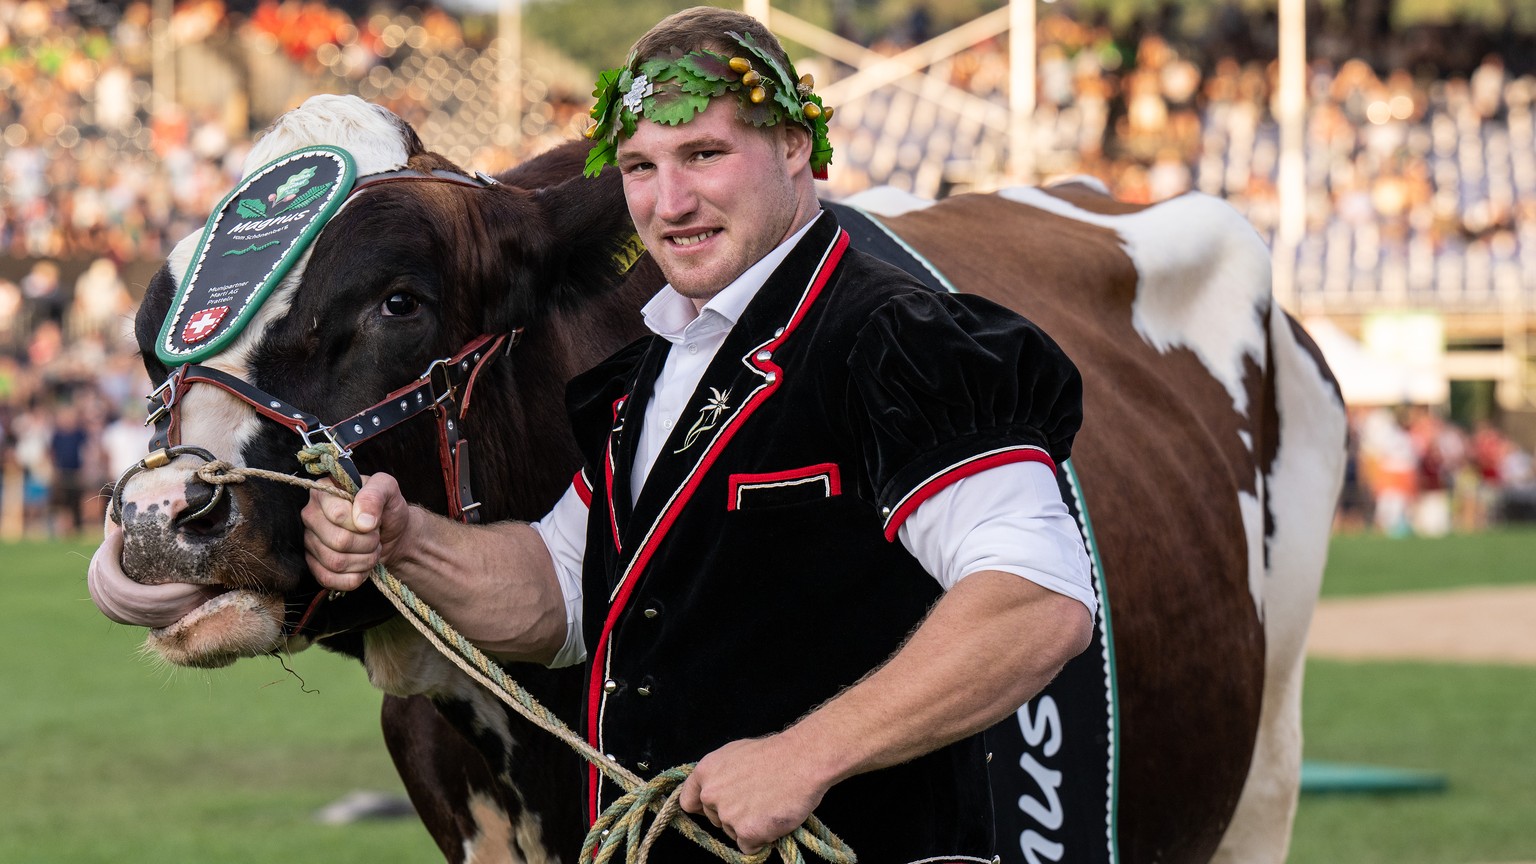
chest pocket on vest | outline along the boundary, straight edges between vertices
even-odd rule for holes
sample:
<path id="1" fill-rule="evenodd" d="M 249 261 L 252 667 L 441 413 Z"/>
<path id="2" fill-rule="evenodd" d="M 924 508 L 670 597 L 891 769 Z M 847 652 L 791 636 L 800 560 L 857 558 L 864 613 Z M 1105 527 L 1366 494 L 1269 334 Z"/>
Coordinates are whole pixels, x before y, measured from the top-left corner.
<path id="1" fill-rule="evenodd" d="M 742 473 L 729 475 L 727 510 L 740 510 L 797 504 L 829 499 L 842 494 L 840 472 L 836 463 L 821 463 L 800 468 L 764 473 Z"/>

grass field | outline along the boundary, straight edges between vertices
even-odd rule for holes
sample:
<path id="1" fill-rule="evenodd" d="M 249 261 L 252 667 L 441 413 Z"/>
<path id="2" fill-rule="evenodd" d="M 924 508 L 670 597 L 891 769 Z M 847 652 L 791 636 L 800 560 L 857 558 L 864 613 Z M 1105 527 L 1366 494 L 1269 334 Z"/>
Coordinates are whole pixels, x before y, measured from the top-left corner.
<path id="1" fill-rule="evenodd" d="M 320 864 L 437 861 L 437 850 L 413 819 L 332 827 L 314 822 L 314 811 L 355 789 L 399 791 L 378 730 L 378 698 L 354 663 L 314 650 L 288 660 L 304 685 L 274 660 L 251 660 L 215 672 L 164 669 L 136 654 L 142 631 L 108 623 L 89 603 L 83 577 L 89 546 L 22 544 L 0 548 L 0 864 L 124 864 L 180 862 Z M 1308 758 L 1428 769 L 1446 774 L 1451 784 L 1445 793 L 1407 796 L 1307 796 L 1302 802 L 1291 861 L 1301 864 L 1465 864 L 1536 859 L 1536 794 L 1528 743 L 1536 716 L 1536 669 L 1321 662 L 1309 663 L 1305 726 Z M 1536 581 L 1536 531 L 1428 541 L 1346 537 L 1335 542 L 1325 594 Z"/>
<path id="2" fill-rule="evenodd" d="M 169 670 L 136 655 L 143 631 L 109 623 L 90 603 L 83 578 L 90 548 L 24 544 L 0 547 L 0 651 L 4 658 L 0 720 L 0 862 L 7 864 L 135 864 L 139 862 L 287 862 L 298 863 L 441 861 L 435 846 L 414 819 L 332 827 L 314 822 L 314 811 L 355 789 L 400 791 L 378 728 L 379 698 L 356 663 L 316 650 L 294 656 L 288 663 L 305 685 L 271 659 L 245 661 L 219 671 Z"/>
<path id="3" fill-rule="evenodd" d="M 1449 783 L 1445 792 L 1389 795 L 1327 794 L 1303 796 L 1293 836 L 1292 864 L 1460 864 L 1536 860 L 1536 782 L 1532 782 L 1531 737 L 1536 715 L 1536 669 L 1311 661 L 1307 673 L 1304 710 L 1305 751 L 1308 759 L 1381 765 L 1428 770 L 1444 775 Z"/>
<path id="4" fill-rule="evenodd" d="M 1499 585 L 1536 582 L 1536 529 L 1523 528 L 1498 530 L 1476 535 L 1455 535 L 1442 538 L 1390 538 L 1378 535 L 1338 536 L 1332 544 L 1322 591 L 1324 597 L 1447 588 L 1469 585 Z"/>

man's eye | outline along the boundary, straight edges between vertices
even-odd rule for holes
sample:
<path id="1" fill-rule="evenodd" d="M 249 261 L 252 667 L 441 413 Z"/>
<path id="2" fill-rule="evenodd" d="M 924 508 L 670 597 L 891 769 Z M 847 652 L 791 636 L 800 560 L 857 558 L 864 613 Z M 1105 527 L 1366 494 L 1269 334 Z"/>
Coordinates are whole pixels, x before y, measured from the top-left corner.
<path id="1" fill-rule="evenodd" d="M 382 305 L 382 314 L 387 317 L 401 317 L 413 315 L 420 307 L 419 300 L 413 295 L 406 293 L 398 293 L 389 297 Z"/>

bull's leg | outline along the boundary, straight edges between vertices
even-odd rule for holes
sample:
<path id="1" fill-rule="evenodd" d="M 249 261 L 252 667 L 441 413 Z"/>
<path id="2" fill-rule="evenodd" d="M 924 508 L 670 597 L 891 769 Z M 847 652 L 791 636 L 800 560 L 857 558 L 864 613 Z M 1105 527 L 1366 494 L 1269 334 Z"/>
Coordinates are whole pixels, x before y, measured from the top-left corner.
<path id="1" fill-rule="evenodd" d="M 387 747 L 421 820 L 449 864 L 522 864 L 521 857 L 514 854 L 513 829 L 507 813 L 493 801 L 494 780 L 480 753 L 447 721 L 428 698 L 421 696 L 402 697 L 385 695 L 382 713 L 382 723 Z"/>
<path id="2" fill-rule="evenodd" d="M 1268 539 L 1269 563 L 1264 584 L 1264 622 L 1266 642 L 1266 675 L 1260 725 L 1252 762 L 1236 811 L 1213 860 L 1219 862 L 1284 862 L 1297 804 L 1301 756 L 1301 693 L 1307 635 L 1321 582 L 1332 518 L 1343 479 L 1346 420 L 1338 389 L 1313 343 L 1287 315 L 1271 315 L 1271 361 L 1274 365 L 1279 448 L 1265 483 L 1267 504 L 1274 523 Z"/>
<path id="3" fill-rule="evenodd" d="M 448 861 L 458 864 L 558 864 L 576 851 L 585 830 L 580 801 L 580 760 L 561 742 L 506 709 L 498 699 L 451 664 L 402 619 L 397 618 L 367 631 L 363 648 L 370 680 L 388 694 L 384 714 L 385 740 L 414 804 Z M 582 679 L 572 671 L 520 665 L 516 674 L 539 702 L 568 718 L 579 704 Z"/>

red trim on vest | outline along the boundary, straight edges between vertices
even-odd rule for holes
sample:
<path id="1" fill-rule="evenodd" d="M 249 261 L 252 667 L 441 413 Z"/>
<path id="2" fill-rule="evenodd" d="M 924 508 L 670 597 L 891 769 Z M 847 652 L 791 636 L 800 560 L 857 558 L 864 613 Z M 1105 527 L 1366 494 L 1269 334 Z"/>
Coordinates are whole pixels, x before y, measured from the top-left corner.
<path id="1" fill-rule="evenodd" d="M 576 472 L 572 480 L 572 485 L 578 495 L 584 506 L 590 509 L 592 494 L 592 487 L 586 476 L 584 468 Z"/>
<path id="2" fill-rule="evenodd" d="M 610 438 L 605 455 L 605 485 L 608 504 L 608 513 L 613 543 L 616 550 L 622 548 L 617 524 L 616 507 L 613 496 L 614 490 L 614 457 L 612 451 L 612 440 L 610 436 Z"/>
<path id="3" fill-rule="evenodd" d="M 1055 472 L 1057 466 L 1046 452 L 1036 447 L 1020 446 L 1020 447 L 959 463 L 932 478 L 909 493 L 887 522 L 884 533 L 887 541 L 895 542 L 900 527 L 921 504 L 954 482 L 998 466 L 1019 462 L 1040 462 Z"/>
<path id="4" fill-rule="evenodd" d="M 743 487 L 774 485 L 794 481 L 821 478 L 826 479 L 829 497 L 841 495 L 840 468 L 834 463 L 821 463 L 800 468 L 777 472 L 731 474 L 728 479 L 728 492 L 727 511 L 738 510 L 738 492 Z"/>
<path id="5" fill-rule="evenodd" d="M 610 606 L 598 643 L 593 653 L 588 698 L 587 739 L 594 747 L 600 747 L 599 728 L 610 637 L 638 581 L 638 577 L 724 447 L 754 411 L 783 384 L 782 369 L 770 361 L 756 360 L 757 353 L 765 349 L 771 352 L 788 339 L 831 277 L 849 244 L 849 235 L 845 229 L 840 231 L 804 297 L 781 333 L 770 342 L 752 352 L 754 367 L 773 376 L 737 413 L 702 456 L 682 488 L 655 526 L 628 569 L 628 575 Z M 598 797 L 600 775 L 596 765 L 590 765 L 588 775 L 589 817 L 594 823 L 600 815 Z"/>
<path id="6" fill-rule="evenodd" d="M 614 471 L 613 436 L 611 431 L 605 452 L 605 485 L 608 507 L 609 520 L 615 549 L 619 550 L 621 546 L 614 495 Z M 628 396 L 622 396 L 615 400 L 612 407 L 614 420 L 616 425 L 621 409 Z"/>

